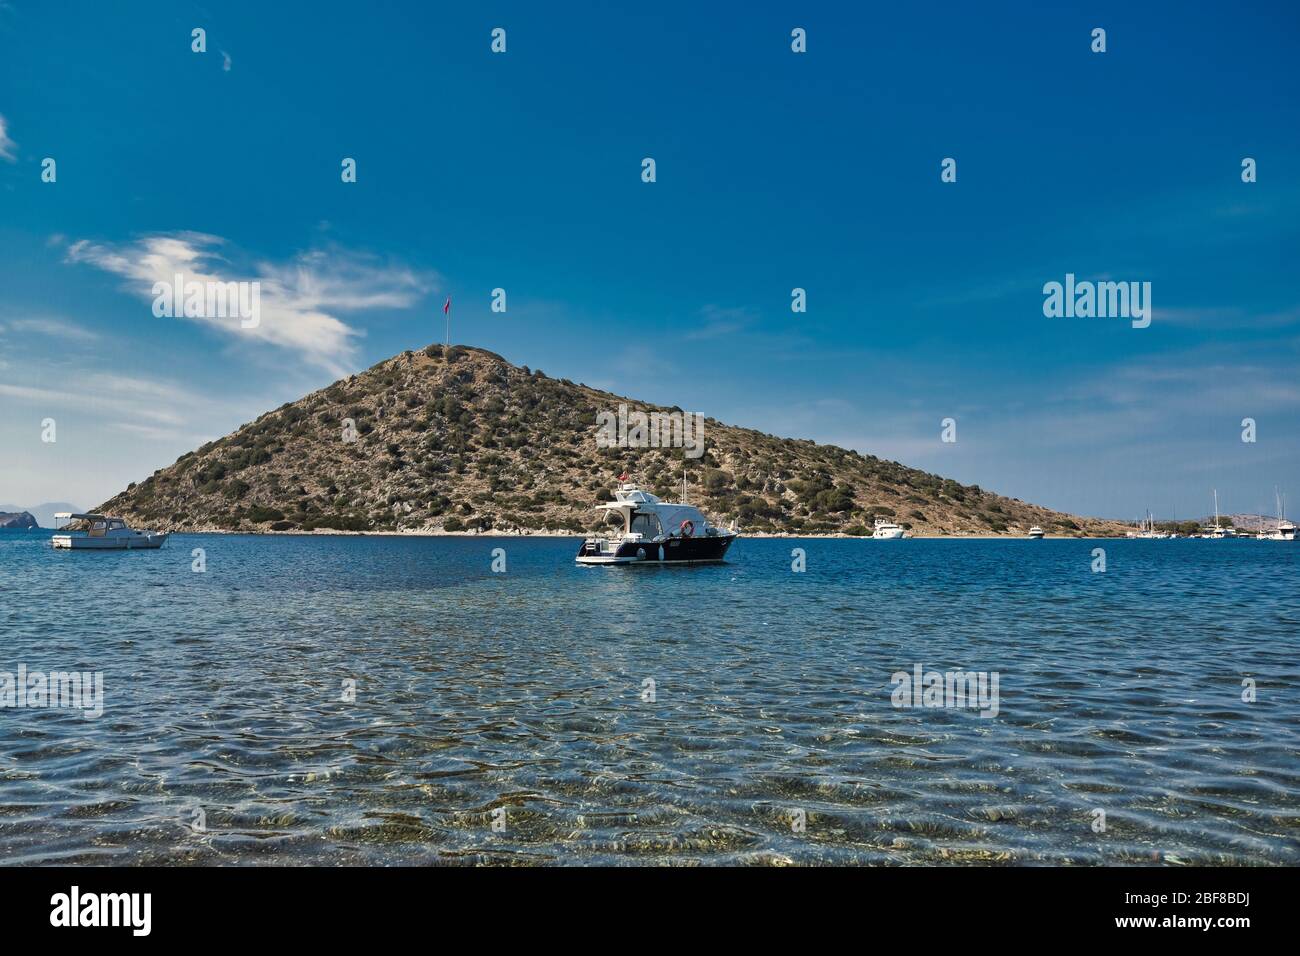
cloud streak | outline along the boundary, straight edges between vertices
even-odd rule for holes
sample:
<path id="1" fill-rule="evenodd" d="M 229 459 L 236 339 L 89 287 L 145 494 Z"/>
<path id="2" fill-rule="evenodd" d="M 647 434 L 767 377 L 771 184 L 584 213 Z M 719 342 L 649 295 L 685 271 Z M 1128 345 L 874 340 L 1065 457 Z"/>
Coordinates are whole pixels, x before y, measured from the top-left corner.
<path id="1" fill-rule="evenodd" d="M 7 122 L 4 116 L 0 114 L 0 158 L 9 162 L 16 162 L 15 149 L 16 151 L 16 143 L 9 137 L 7 129 Z"/>
<path id="2" fill-rule="evenodd" d="M 60 339 L 66 342 L 73 342 L 87 344 L 98 341 L 101 337 L 94 332 L 69 322 L 54 318 L 39 317 L 33 318 L 15 319 L 0 323 L 0 335 L 4 335 L 6 332 L 41 335 Z"/>
<path id="3" fill-rule="evenodd" d="M 68 383 L 55 387 L 0 383 L 0 396 L 52 410 L 63 410 L 112 418 L 113 426 L 148 423 L 154 426 L 168 426 L 172 434 L 182 435 L 189 422 L 210 403 L 175 383 L 83 370 L 67 376 Z"/>
<path id="4" fill-rule="evenodd" d="M 69 245 L 66 256 L 68 262 L 86 264 L 127 279 L 127 290 L 152 302 L 154 283 L 171 283 L 178 274 L 187 282 L 220 283 L 243 281 L 260 282 L 261 321 L 255 328 L 243 328 L 238 317 L 201 316 L 187 318 L 248 342 L 261 342 L 296 352 L 305 362 L 341 376 L 355 363 L 355 339 L 363 333 L 340 319 L 339 314 L 381 308 L 408 309 L 430 288 L 434 277 L 403 268 L 379 266 L 365 257 L 321 250 L 300 254 L 288 263 L 259 262 L 237 271 L 225 254 L 228 245 L 220 237 L 194 232 L 149 235 L 128 243 L 114 244 L 80 240 Z"/>

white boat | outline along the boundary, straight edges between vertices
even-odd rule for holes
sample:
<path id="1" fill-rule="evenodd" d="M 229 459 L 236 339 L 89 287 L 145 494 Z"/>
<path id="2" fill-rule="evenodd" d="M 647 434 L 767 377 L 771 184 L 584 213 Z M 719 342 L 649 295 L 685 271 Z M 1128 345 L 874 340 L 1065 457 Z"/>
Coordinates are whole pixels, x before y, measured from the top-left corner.
<path id="1" fill-rule="evenodd" d="M 899 525 L 884 519 L 877 518 L 874 523 L 874 527 L 872 538 L 886 540 L 903 538 L 905 534 L 905 530 Z"/>
<path id="2" fill-rule="evenodd" d="M 151 531 L 132 530 L 123 519 L 103 515 L 59 512 L 55 516 L 56 521 L 83 521 L 87 523 L 85 533 L 55 534 L 50 541 L 55 549 L 89 550 L 111 550 L 158 549 L 167 540 L 168 534 Z"/>
<path id="3" fill-rule="evenodd" d="M 621 481 L 614 493 L 614 500 L 597 508 L 618 533 L 610 535 L 597 535 L 585 539 L 575 559 L 581 565 L 622 565 L 644 563 L 691 563 L 722 562 L 730 545 L 739 536 L 736 531 L 712 526 L 698 509 L 687 504 L 665 502 L 631 482 Z"/>
<path id="4" fill-rule="evenodd" d="M 1045 531 L 1040 527 L 1035 525 L 1028 530 L 1028 537 L 1032 539 L 1041 539 L 1045 537 Z"/>
<path id="5" fill-rule="evenodd" d="M 1215 518 L 1213 527 L 1203 527 L 1200 537 L 1207 539 L 1223 539 L 1231 536 L 1235 536 L 1235 529 L 1231 529 L 1231 535 L 1228 529 L 1225 529 L 1220 526 L 1220 522 L 1217 496 L 1217 488 L 1214 492 Z"/>
<path id="6" fill-rule="evenodd" d="M 1295 541 L 1297 529 L 1295 524 L 1285 518 L 1285 510 L 1284 497 L 1279 495 L 1275 488 L 1275 496 L 1277 501 L 1278 517 L 1277 525 L 1273 531 L 1266 533 L 1261 531 L 1257 537 L 1262 540 L 1287 541 Z"/>
<path id="7" fill-rule="evenodd" d="M 1268 537 L 1268 540 L 1295 541 L 1297 532 L 1296 525 L 1290 521 L 1284 520 L 1279 525 Z"/>

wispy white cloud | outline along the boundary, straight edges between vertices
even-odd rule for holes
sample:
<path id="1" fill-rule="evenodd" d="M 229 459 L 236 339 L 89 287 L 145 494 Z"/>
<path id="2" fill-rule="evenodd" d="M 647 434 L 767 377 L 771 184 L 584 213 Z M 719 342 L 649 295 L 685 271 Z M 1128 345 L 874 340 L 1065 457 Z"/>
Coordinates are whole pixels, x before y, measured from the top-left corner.
<path id="1" fill-rule="evenodd" d="M 225 50 L 220 50 L 223 60 L 222 69 L 226 72 L 230 72 L 232 63 L 231 57 Z"/>
<path id="2" fill-rule="evenodd" d="M 182 453 L 229 432 L 236 423 L 249 420 L 284 397 L 269 384 L 270 391 L 262 394 L 206 394 L 189 383 L 174 379 L 104 371 L 102 365 L 74 357 L 52 356 L 31 362 L 15 361 L 0 383 L 0 444 L 5 450 L 5 467 L 0 469 L 0 496 L 17 500 L 65 500 L 99 503 Z M 57 421 L 58 442 L 45 445 L 37 425 L 48 417 Z"/>
<path id="3" fill-rule="evenodd" d="M 220 283 L 243 281 L 260 282 L 260 322 L 253 328 L 243 328 L 238 317 L 203 316 L 190 318 L 247 341 L 259 341 L 294 351 L 306 361 L 338 375 L 345 374 L 355 357 L 355 339 L 363 333 L 344 322 L 337 313 L 383 308 L 410 308 L 431 286 L 437 277 L 405 268 L 380 265 L 369 258 L 336 250 L 307 252 L 281 264 L 263 260 L 238 272 L 224 253 L 229 249 L 222 238 L 195 232 L 151 235 L 128 243 L 112 244 L 81 240 L 68 246 L 67 261 L 88 264 L 128 279 L 127 290 L 152 301 L 154 283 L 171 283 L 178 274 L 187 282 Z"/>
<path id="4" fill-rule="evenodd" d="M 206 400 L 177 384 L 85 370 L 65 374 L 63 383 L 54 387 L 0 383 L 0 395 L 22 402 L 39 405 L 50 410 L 66 409 L 109 419 L 109 426 L 146 424 L 181 428 L 194 418 L 194 414 L 208 404 Z"/>
<path id="5" fill-rule="evenodd" d="M 740 333 L 750 326 L 754 319 L 753 311 L 745 307 L 721 307 L 714 305 L 706 305 L 699 311 L 700 325 L 685 334 L 687 340 L 706 340 L 732 336 Z"/>
<path id="6" fill-rule="evenodd" d="M 809 355 L 814 343 L 794 322 L 764 322 L 761 310 L 752 306 L 721 306 L 709 304 L 699 308 L 694 326 L 683 335 L 686 340 L 703 343 L 701 347 L 711 349 L 726 348 L 728 355 L 737 355 L 736 350 L 743 350 L 752 355 Z"/>
<path id="7" fill-rule="evenodd" d="M 85 344 L 97 341 L 101 338 L 97 333 L 70 322 L 61 319 L 45 317 L 10 319 L 0 323 L 0 335 L 7 333 L 42 335 L 66 341 Z"/>
<path id="8" fill-rule="evenodd" d="M 1122 364 L 1059 389 L 1062 403 L 1081 412 L 1096 411 L 1115 419 L 1118 426 L 1133 429 L 1133 416 L 1145 413 L 1161 413 L 1169 423 L 1180 421 L 1218 409 L 1240 409 L 1244 416 L 1264 410 L 1279 411 L 1300 409 L 1300 388 L 1287 366 L 1266 365 L 1235 353 L 1221 344 L 1212 349 L 1190 350 L 1160 364 L 1137 362 Z"/>
<path id="9" fill-rule="evenodd" d="M 1259 330 L 1278 329 L 1300 325 L 1300 307 L 1272 311 L 1248 309 L 1240 306 L 1219 307 L 1209 306 L 1199 307 L 1156 307 L 1153 312 L 1153 321 L 1160 324 L 1205 329 L 1254 329 Z"/>
<path id="10" fill-rule="evenodd" d="M 7 122 L 4 116 L 0 114 L 0 158 L 10 162 L 15 162 L 16 158 L 15 154 L 16 144 L 8 134 L 7 127 Z"/>

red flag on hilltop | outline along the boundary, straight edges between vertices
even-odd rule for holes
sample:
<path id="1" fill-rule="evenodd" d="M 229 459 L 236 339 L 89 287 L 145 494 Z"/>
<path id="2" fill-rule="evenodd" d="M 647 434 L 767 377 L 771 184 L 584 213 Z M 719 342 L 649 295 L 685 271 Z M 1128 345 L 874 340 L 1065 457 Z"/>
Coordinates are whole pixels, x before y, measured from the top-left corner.
<path id="1" fill-rule="evenodd" d="M 448 296 L 444 305 L 443 310 L 444 314 L 449 315 L 451 302 L 451 298 L 452 297 Z"/>

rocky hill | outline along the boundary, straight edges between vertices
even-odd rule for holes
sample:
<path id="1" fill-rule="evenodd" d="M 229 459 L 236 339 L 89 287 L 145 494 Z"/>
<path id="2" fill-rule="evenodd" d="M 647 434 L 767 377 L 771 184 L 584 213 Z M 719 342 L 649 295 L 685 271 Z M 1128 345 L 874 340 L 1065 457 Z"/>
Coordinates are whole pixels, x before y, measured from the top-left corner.
<path id="1" fill-rule="evenodd" d="M 513 365 L 483 349 L 432 346 L 418 352 L 405 352 L 264 415 L 225 438 L 205 445 L 106 502 L 98 510 L 125 516 L 141 526 L 172 530 L 291 531 L 543 531 L 579 533 L 593 526 L 595 503 L 608 500 L 620 472 L 627 471 L 643 486 L 671 500 L 680 500 L 685 459 L 690 500 L 719 524 L 737 519 L 742 532 L 869 534 L 875 517 L 891 518 L 918 534 L 1023 534 L 1035 523 L 1052 535 L 1116 534 L 1124 530 L 1114 522 L 1072 517 L 870 456 L 805 440 L 785 439 L 704 419 L 705 454 L 692 460 L 679 448 L 598 448 L 597 415 L 626 403 L 632 411 L 671 412 Z"/>
<path id="2" fill-rule="evenodd" d="M 17 513 L 0 512 L 0 529 L 25 529 L 39 527 L 35 517 L 26 511 Z"/>
<path id="3" fill-rule="evenodd" d="M 77 513 L 83 510 L 70 502 L 46 502 L 38 505 L 20 506 L 4 504 L 0 504 L 0 513 L 20 514 L 25 512 L 34 518 L 38 527 L 43 528 L 54 528 L 56 524 L 55 514 L 63 512 L 72 513 Z"/>

